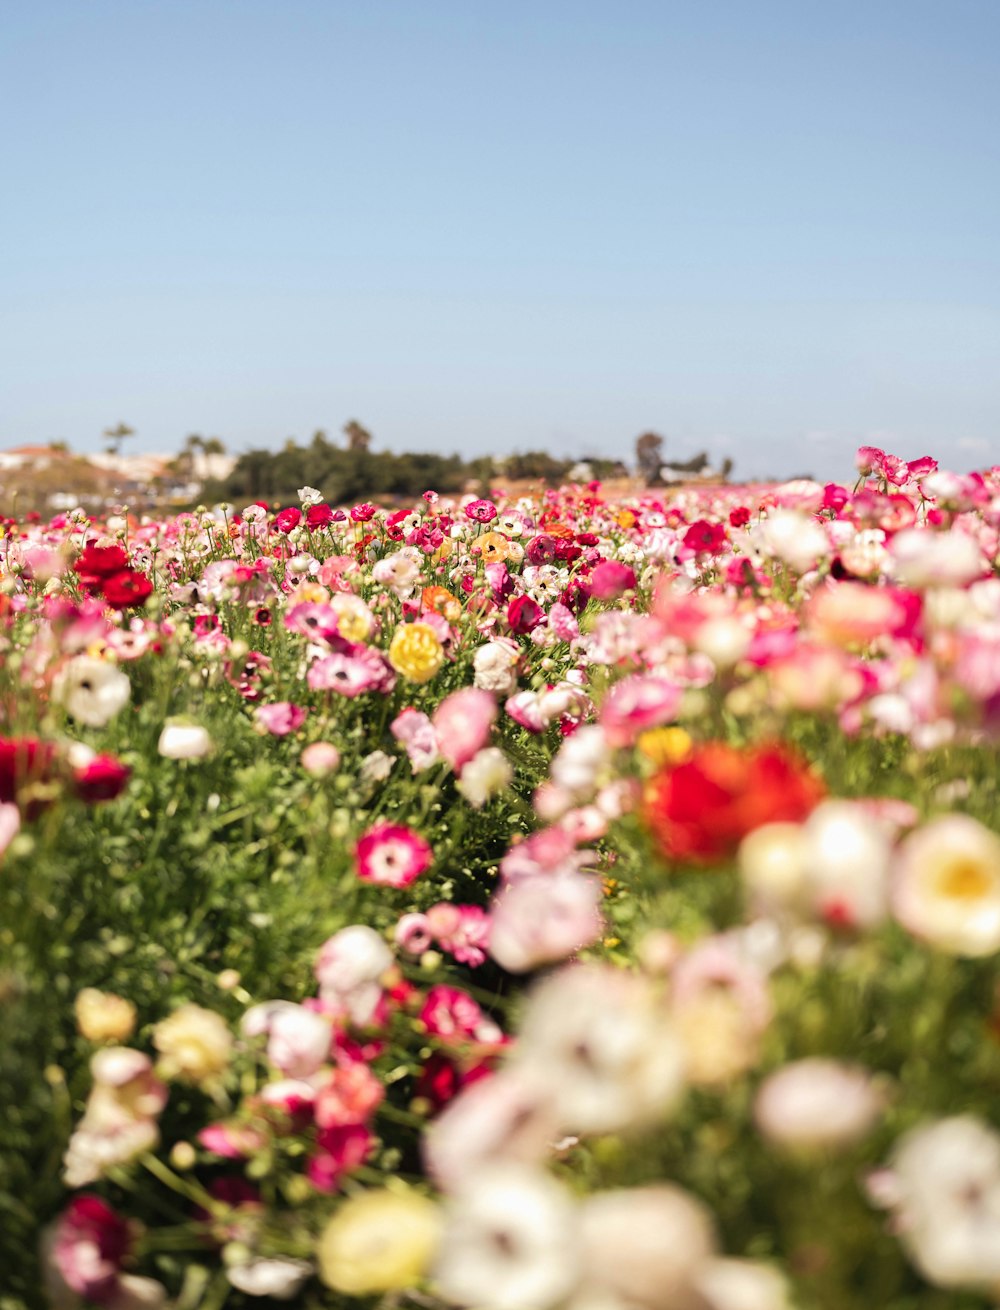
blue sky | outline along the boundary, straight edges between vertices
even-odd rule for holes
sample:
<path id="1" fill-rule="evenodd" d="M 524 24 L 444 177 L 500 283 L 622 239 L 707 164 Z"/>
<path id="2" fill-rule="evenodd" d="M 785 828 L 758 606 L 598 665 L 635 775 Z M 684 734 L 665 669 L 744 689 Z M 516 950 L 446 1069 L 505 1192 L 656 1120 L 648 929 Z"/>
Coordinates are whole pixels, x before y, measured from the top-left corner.
<path id="1" fill-rule="evenodd" d="M 135 449 L 173 450 L 190 431 L 219 436 L 235 451 L 361 419 L 384 448 L 620 454 L 648 427 L 665 434 L 668 454 L 731 453 L 741 473 L 848 475 L 853 447 L 869 440 L 964 467 L 1000 460 L 1000 5 L 994 0 L 615 0 L 126 0 L 0 0 L 0 108 L 5 126 L 0 214 L 0 446 L 53 439 L 96 450 L 102 428 L 123 418 L 139 430 Z"/>

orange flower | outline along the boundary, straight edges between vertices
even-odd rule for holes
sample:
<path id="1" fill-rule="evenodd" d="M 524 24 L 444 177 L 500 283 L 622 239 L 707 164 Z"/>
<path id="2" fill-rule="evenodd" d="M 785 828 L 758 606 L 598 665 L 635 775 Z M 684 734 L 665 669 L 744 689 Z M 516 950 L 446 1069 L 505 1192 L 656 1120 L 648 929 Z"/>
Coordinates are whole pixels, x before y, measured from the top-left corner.
<path id="1" fill-rule="evenodd" d="M 488 532 L 479 538 L 473 545 L 473 553 L 479 553 L 485 563 L 502 562 L 510 556 L 510 544 L 508 540 L 501 532 Z"/>
<path id="2" fill-rule="evenodd" d="M 431 585 L 423 589 L 421 596 L 421 602 L 423 610 L 429 610 L 442 616 L 450 623 L 454 623 L 461 617 L 462 609 L 461 601 L 448 589 L 438 585 Z"/>
<path id="3" fill-rule="evenodd" d="M 775 822 L 801 822 L 825 795 L 825 788 L 803 760 L 780 743 L 740 750 L 719 741 L 698 746 L 684 762 L 658 772 L 645 787 L 643 819 L 662 854 L 673 861 L 705 865 L 719 863 L 733 855 L 744 837 L 760 825 Z"/>

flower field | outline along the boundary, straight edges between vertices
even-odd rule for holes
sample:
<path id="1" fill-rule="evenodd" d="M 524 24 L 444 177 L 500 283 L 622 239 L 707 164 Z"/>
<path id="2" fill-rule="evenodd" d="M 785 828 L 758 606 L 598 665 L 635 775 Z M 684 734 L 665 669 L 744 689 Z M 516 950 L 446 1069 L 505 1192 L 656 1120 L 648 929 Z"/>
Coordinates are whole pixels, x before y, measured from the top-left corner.
<path id="1" fill-rule="evenodd" d="M 0 545 L 0 1310 L 95 1305 L 118 1310 L 354 1305 L 495 1310 L 949 1310 L 1000 1305 L 1000 576 L 1000 469 L 964 476 L 864 447 L 847 483 L 683 487 L 614 501 L 594 482 L 522 498 L 425 497 L 408 510 L 329 506 L 308 486 L 296 506 L 251 505 L 168 518 L 5 520 Z"/>

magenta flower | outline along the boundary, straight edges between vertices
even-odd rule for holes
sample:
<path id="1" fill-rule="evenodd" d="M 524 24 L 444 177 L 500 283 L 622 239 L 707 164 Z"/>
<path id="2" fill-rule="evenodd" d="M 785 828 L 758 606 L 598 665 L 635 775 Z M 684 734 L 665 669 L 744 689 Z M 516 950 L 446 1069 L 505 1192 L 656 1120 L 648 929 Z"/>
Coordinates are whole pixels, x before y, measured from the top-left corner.
<path id="1" fill-rule="evenodd" d="M 589 580 L 592 597 L 603 602 L 614 599 L 625 591 L 637 585 L 636 575 L 632 569 L 619 561 L 606 560 L 594 568 Z"/>
<path id="2" fill-rule="evenodd" d="M 350 512 L 350 518 L 355 522 L 367 522 L 371 520 L 377 512 L 375 506 L 369 503 L 363 503 L 353 507 Z"/>
<path id="3" fill-rule="evenodd" d="M 354 849 L 358 876 L 362 881 L 398 888 L 407 887 L 430 867 L 434 857 L 431 848 L 421 836 L 408 827 L 383 823 L 377 824 L 361 837 Z"/>
<path id="4" fill-rule="evenodd" d="M 465 506 L 465 514 L 468 519 L 483 524 L 491 523 L 499 514 L 496 507 L 492 502 L 482 499 L 476 499 Z"/>
<path id="5" fill-rule="evenodd" d="M 112 1297 L 119 1281 L 122 1263 L 129 1251 L 130 1241 L 128 1223 L 95 1194 L 85 1193 L 75 1197 L 58 1221 L 52 1253 L 55 1267 L 71 1291 L 103 1304 Z"/>

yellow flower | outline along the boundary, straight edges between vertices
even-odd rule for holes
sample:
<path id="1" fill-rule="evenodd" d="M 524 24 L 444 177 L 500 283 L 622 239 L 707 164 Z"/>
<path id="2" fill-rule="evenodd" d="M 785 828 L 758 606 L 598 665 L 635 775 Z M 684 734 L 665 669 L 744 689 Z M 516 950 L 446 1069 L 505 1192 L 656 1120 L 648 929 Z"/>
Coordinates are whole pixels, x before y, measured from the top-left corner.
<path id="1" fill-rule="evenodd" d="M 436 675 L 444 661 L 444 650 L 433 628 L 427 623 L 416 622 L 400 625 L 395 631 L 388 652 L 389 662 L 396 671 L 411 681 L 424 684 Z"/>
<path id="2" fill-rule="evenodd" d="M 374 616 L 366 603 L 359 597 L 351 593 L 334 593 L 329 602 L 337 617 L 339 634 L 350 642 L 363 642 L 367 640 L 374 625 Z"/>
<path id="3" fill-rule="evenodd" d="M 692 748 L 692 739 L 686 731 L 679 727 L 660 727 L 643 732 L 639 737 L 637 742 L 640 752 L 659 767 L 676 765 L 686 759 Z"/>
<path id="4" fill-rule="evenodd" d="M 299 584 L 286 598 L 286 608 L 290 609 L 296 605 L 304 603 L 327 604 L 330 599 L 330 594 L 327 588 L 308 578 Z"/>
<path id="5" fill-rule="evenodd" d="M 437 1247 L 441 1225 L 439 1210 L 433 1202 L 413 1191 L 378 1189 L 358 1194 L 346 1201 L 326 1226 L 318 1241 L 317 1252 L 321 1279 L 326 1286 L 350 1296 L 360 1296 L 414 1287 L 424 1275 Z"/>
<path id="6" fill-rule="evenodd" d="M 154 1028 L 153 1041 L 162 1056 L 160 1071 L 165 1078 L 180 1078 L 191 1083 L 204 1083 L 219 1075 L 227 1068 L 233 1042 L 232 1034 L 224 1021 L 217 1013 L 188 1002 Z"/>
<path id="7" fill-rule="evenodd" d="M 105 993 L 93 988 L 85 988 L 77 995 L 74 1008 L 79 1031 L 88 1040 L 96 1042 L 112 1041 L 121 1042 L 128 1038 L 134 1030 L 136 1021 L 136 1008 L 131 1002 L 115 994 Z"/>

